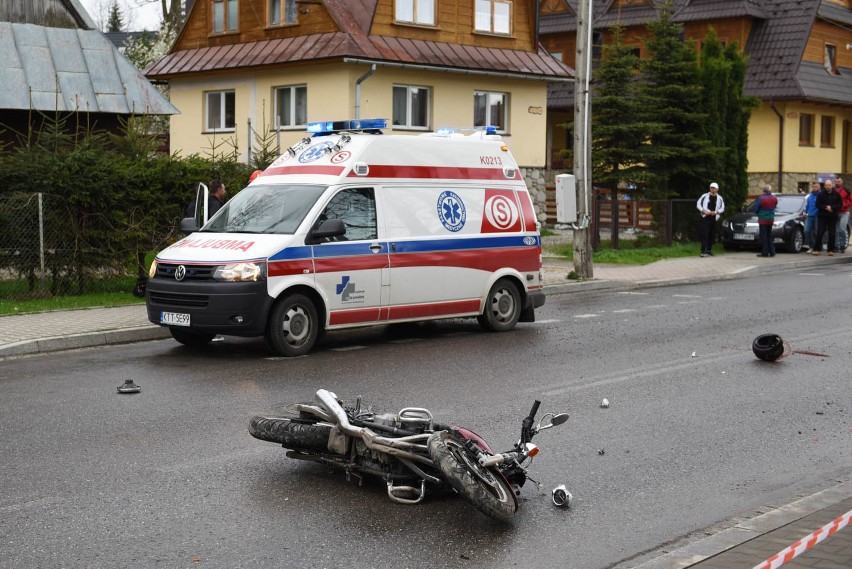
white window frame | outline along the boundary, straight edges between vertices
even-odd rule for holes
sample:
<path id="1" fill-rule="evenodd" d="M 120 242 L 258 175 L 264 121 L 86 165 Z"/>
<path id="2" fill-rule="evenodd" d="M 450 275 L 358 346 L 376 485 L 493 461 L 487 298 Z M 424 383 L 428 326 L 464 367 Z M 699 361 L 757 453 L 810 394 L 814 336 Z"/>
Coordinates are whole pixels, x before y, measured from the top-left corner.
<path id="1" fill-rule="evenodd" d="M 508 133 L 509 117 L 509 93 L 492 91 L 476 90 L 474 93 L 474 108 L 473 117 L 474 127 L 497 126 L 497 133 L 504 134 Z M 502 126 L 490 123 L 491 110 L 498 97 L 503 104 L 502 121 Z M 485 117 L 484 124 L 479 124 L 484 121 L 478 121 L 476 114 L 477 97 L 485 96 L 486 100 Z"/>
<path id="2" fill-rule="evenodd" d="M 513 4 L 512 0 L 474 0 L 474 28 L 475 32 L 510 36 L 513 32 L 512 28 L 513 16 Z M 508 14 L 506 18 L 505 26 L 501 25 L 502 14 L 498 13 L 508 9 Z"/>
<path id="3" fill-rule="evenodd" d="M 274 129 L 283 130 L 298 128 L 303 129 L 307 123 L 307 84 L 299 84 L 295 85 L 279 86 L 274 88 L 273 93 L 274 108 L 273 113 Z M 281 113 L 279 111 L 279 92 L 284 91 L 291 91 L 289 112 L 293 122 L 296 120 L 298 107 L 297 94 L 301 89 L 304 93 L 305 122 L 301 123 L 292 122 L 288 124 L 284 124 L 280 122 Z"/>
<path id="4" fill-rule="evenodd" d="M 239 23 L 239 0 L 211 0 L 211 29 L 213 34 L 230 33 L 238 31 Z M 222 14 L 222 29 L 217 29 L 215 12 L 217 5 L 221 6 Z M 233 15 L 231 13 L 233 7 Z"/>
<path id="5" fill-rule="evenodd" d="M 208 91 L 204 92 L 204 110 L 205 132 L 234 132 L 236 129 L 236 122 L 235 111 L 236 107 L 235 100 L 235 90 L 231 89 L 226 90 Z M 232 97 L 234 105 L 233 114 L 233 118 L 234 124 L 230 126 L 227 125 L 227 104 L 228 94 Z M 218 106 L 218 117 L 219 121 L 222 126 L 217 128 L 211 124 L 210 117 L 211 108 Z M 212 97 L 217 97 L 218 101 L 212 101 Z"/>
<path id="6" fill-rule="evenodd" d="M 292 25 L 298 24 L 298 12 L 296 0 L 267 0 L 268 5 L 267 16 L 268 27 L 274 27 Z M 273 18 L 277 16 L 277 21 Z M 287 16 L 291 16 L 290 20 Z"/>
<path id="7" fill-rule="evenodd" d="M 398 89 L 405 89 L 406 93 L 406 114 L 404 123 L 396 123 L 396 116 L 392 116 L 393 128 L 397 129 L 418 130 L 430 130 L 431 122 L 431 110 L 432 88 L 418 85 L 412 85 L 394 84 L 392 94 L 392 105 L 395 113 L 395 95 Z M 425 125 L 412 125 L 412 89 L 426 90 Z"/>
<path id="8" fill-rule="evenodd" d="M 395 0 L 394 5 L 394 19 L 395 23 L 409 24 L 431 26 L 436 26 L 436 16 L 437 0 Z"/>

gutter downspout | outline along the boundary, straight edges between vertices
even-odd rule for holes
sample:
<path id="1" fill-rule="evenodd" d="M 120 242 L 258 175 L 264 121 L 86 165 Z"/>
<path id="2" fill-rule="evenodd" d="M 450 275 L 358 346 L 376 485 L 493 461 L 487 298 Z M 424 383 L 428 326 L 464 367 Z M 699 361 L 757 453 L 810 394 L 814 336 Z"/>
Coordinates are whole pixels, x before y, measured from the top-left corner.
<path id="1" fill-rule="evenodd" d="M 774 104 L 774 100 L 770 99 L 770 107 L 779 118 L 779 136 L 778 159 L 778 179 L 777 192 L 783 192 L 783 153 L 784 131 L 784 117 L 777 109 Z"/>
<path id="2" fill-rule="evenodd" d="M 356 90 L 355 95 L 356 100 L 355 105 L 355 119 L 360 119 L 361 99 L 361 83 L 367 79 L 371 76 L 376 72 L 376 64 L 372 64 L 370 70 L 356 80 L 355 89 Z"/>

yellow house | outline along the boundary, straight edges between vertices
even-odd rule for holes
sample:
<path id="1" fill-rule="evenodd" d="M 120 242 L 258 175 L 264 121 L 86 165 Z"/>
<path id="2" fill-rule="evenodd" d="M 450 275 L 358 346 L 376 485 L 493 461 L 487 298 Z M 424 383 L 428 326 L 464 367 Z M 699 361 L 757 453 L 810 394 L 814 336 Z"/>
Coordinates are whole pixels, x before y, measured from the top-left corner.
<path id="1" fill-rule="evenodd" d="M 818 175 L 848 173 L 852 168 L 852 150 L 850 146 L 850 122 L 852 118 L 852 11 L 849 0 L 671 0 L 675 8 L 673 20 L 684 25 L 684 37 L 700 44 L 711 26 L 722 43 L 735 43 L 744 48 L 749 60 L 744 92 L 760 100 L 760 106 L 753 111 L 749 127 L 748 167 L 750 194 L 760 194 L 759 188 L 768 183 L 787 192 L 806 189 Z M 593 21 L 593 41 L 597 50 L 611 39 L 610 28 L 618 22 L 626 27 L 625 44 L 634 46 L 641 58 L 645 56 L 644 39 L 648 36 L 647 23 L 656 19 L 661 0 L 605 0 L 597 3 Z M 561 61 L 573 66 L 575 49 L 577 0 L 542 0 L 540 28 L 543 45 Z M 559 168 L 559 151 L 567 146 L 565 130 L 557 125 L 572 121 L 573 93 L 559 85 L 552 85 L 549 100 L 549 120 L 548 155 L 550 164 Z"/>
<path id="2" fill-rule="evenodd" d="M 352 118 L 390 118 L 393 132 L 414 134 L 444 128 L 498 127 L 531 182 L 537 182 L 545 165 L 547 82 L 572 82 L 573 71 L 540 48 L 537 42 L 537 1 L 531 0 L 290 0 L 196 0 L 170 52 L 145 72 L 150 79 L 169 81 L 171 101 L 181 112 L 171 118 L 171 148 L 185 155 L 236 152 L 240 161 L 249 162 L 261 136 L 271 137 L 280 148 L 287 148 L 304 136 L 306 122 Z M 544 203 L 543 182 L 537 201 Z"/>

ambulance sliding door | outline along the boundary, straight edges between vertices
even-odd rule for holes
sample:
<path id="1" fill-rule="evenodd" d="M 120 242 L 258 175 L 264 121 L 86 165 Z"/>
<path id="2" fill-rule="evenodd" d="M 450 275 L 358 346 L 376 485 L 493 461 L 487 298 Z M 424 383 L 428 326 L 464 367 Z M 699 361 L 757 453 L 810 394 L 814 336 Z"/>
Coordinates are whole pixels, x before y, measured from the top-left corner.
<path id="1" fill-rule="evenodd" d="M 321 222 L 327 219 L 341 219 L 346 227 L 346 234 L 313 247 L 317 286 L 327 299 L 330 325 L 353 325 L 376 322 L 384 318 L 380 311 L 382 303 L 382 280 L 388 270 L 388 243 L 378 239 L 378 224 L 375 189 L 371 188 L 343 188 L 331 198 L 317 221 Z"/>
<path id="2" fill-rule="evenodd" d="M 390 289 L 389 318 L 393 320 L 477 312 L 482 294 L 490 275 L 489 270 L 483 270 L 481 259 L 490 252 L 483 249 L 480 231 L 484 201 L 484 192 L 482 188 L 428 185 L 381 188 L 386 237 L 390 247 Z"/>

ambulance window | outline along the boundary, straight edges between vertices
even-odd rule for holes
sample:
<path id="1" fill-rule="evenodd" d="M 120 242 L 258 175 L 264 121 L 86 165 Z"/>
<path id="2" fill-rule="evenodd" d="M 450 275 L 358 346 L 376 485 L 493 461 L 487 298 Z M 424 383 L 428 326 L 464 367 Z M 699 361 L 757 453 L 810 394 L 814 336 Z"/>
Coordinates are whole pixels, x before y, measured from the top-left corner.
<path id="1" fill-rule="evenodd" d="M 344 236 L 327 239 L 330 241 L 345 241 L 377 239 L 377 232 L 376 211 L 374 190 L 370 188 L 349 188 L 341 191 L 334 196 L 323 211 L 319 218 L 319 223 L 328 219 L 339 219 L 343 221 L 346 227 L 346 232 Z"/>
<path id="2" fill-rule="evenodd" d="M 223 206 L 222 210 L 205 225 L 202 231 L 209 232 L 225 232 L 293 234 L 322 194 L 326 191 L 326 186 L 272 185 L 253 185 L 238 193 Z"/>

